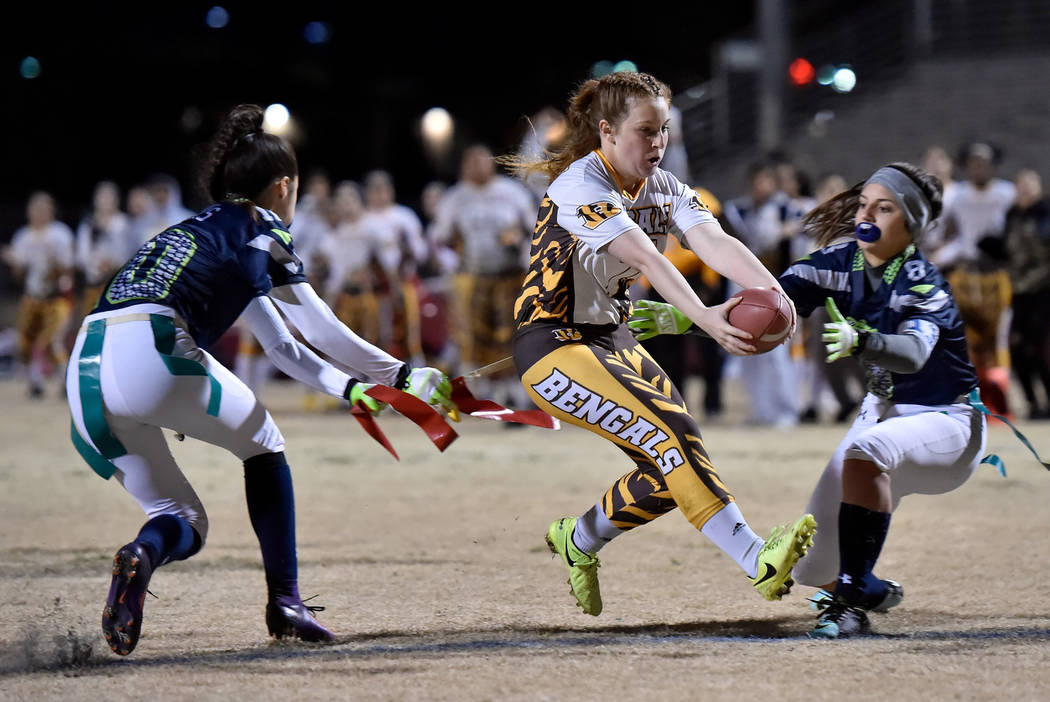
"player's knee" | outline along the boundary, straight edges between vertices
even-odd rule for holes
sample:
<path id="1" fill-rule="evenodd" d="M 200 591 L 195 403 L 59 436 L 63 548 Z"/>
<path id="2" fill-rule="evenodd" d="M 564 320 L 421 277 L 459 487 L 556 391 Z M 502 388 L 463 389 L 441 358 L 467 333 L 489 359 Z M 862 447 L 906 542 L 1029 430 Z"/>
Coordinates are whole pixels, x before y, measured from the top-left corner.
<path id="1" fill-rule="evenodd" d="M 844 471 L 851 461 L 873 464 L 877 470 L 885 472 L 893 468 L 896 464 L 897 460 L 895 451 L 877 436 L 859 437 L 846 451 L 844 457 Z"/>

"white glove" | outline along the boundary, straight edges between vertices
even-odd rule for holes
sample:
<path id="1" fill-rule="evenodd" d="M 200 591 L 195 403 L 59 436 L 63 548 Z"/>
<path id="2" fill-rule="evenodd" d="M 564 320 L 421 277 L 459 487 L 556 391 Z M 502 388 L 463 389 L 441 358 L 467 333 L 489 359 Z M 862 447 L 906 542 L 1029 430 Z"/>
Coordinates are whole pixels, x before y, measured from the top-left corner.
<path id="1" fill-rule="evenodd" d="M 456 405 L 451 399 L 451 382 L 447 376 L 439 370 L 431 367 L 422 367 L 411 370 L 404 382 L 403 389 L 408 393 L 431 405 L 438 405 L 445 409 L 453 420 L 458 420 L 458 409 Z"/>

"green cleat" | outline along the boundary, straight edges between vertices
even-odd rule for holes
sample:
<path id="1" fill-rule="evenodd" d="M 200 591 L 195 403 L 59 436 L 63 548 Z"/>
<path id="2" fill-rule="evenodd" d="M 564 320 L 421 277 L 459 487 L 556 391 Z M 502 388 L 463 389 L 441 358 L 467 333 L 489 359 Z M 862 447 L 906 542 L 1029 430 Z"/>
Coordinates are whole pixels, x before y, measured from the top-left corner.
<path id="1" fill-rule="evenodd" d="M 599 559 L 594 555 L 583 552 L 574 544 L 571 537 L 577 523 L 577 518 L 561 518 L 552 523 L 545 538 L 551 552 L 560 556 L 568 567 L 570 576 L 568 582 L 579 607 L 586 613 L 595 616 L 602 612 L 602 603 L 597 574 L 597 570 L 600 565 Z"/>
<path id="2" fill-rule="evenodd" d="M 806 553 L 813 542 L 813 537 L 817 526 L 814 517 L 810 514 L 805 514 L 789 527 L 776 526 L 758 554 L 758 571 L 756 577 L 751 580 L 755 589 L 768 600 L 773 601 L 778 600 L 789 591 L 794 582 L 791 577 L 793 567 Z"/>

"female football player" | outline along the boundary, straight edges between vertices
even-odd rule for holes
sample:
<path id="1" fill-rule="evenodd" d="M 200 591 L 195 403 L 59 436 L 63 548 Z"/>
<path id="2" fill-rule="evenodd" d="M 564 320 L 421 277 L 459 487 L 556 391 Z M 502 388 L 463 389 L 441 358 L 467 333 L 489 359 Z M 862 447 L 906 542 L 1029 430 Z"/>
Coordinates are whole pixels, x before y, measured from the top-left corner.
<path id="1" fill-rule="evenodd" d="M 732 354 L 754 353 L 749 334 L 728 324 L 727 313 L 736 300 L 706 308 L 662 252 L 671 233 L 723 275 L 745 287 L 779 287 L 775 279 L 741 243 L 724 233 L 695 192 L 659 167 L 668 139 L 670 89 L 647 73 L 618 73 L 584 83 L 572 98 L 569 117 L 571 132 L 564 147 L 542 162 L 517 164 L 520 171 L 545 173 L 552 181 L 541 203 L 531 251 L 531 263 L 515 306 L 514 360 L 526 390 L 539 407 L 565 421 L 582 426 L 619 446 L 636 465 L 578 518 L 556 519 L 547 532 L 548 545 L 569 567 L 571 590 L 583 612 L 597 616 L 602 608 L 597 576 L 597 552 L 612 538 L 676 508 L 739 565 L 766 599 L 779 599 L 791 586 L 790 570 L 807 549 L 816 525 L 809 514 L 764 541 L 750 528 L 707 455 L 700 432 L 676 388 L 632 336 L 625 323 L 631 313 L 627 287 L 643 273 L 662 296 L 673 303 Z"/>
<path id="2" fill-rule="evenodd" d="M 369 386 L 359 379 L 403 388 L 427 402 L 450 404 L 448 378 L 432 368 L 412 368 L 360 339 L 337 319 L 306 281 L 288 230 L 297 202 L 298 168 L 293 148 L 281 138 L 262 132 L 263 110 L 255 105 L 240 105 L 229 114 L 213 138 L 203 184 L 216 204 L 153 237 L 117 272 L 77 336 L 67 380 L 75 446 L 91 467 L 103 477 L 115 476 L 150 517 L 135 539 L 118 550 L 102 621 L 103 632 L 113 651 L 124 656 L 134 649 L 140 633 L 144 597 L 153 571 L 169 562 L 189 558 L 201 548 L 207 536 L 207 519 L 199 498 L 168 451 L 161 426 L 227 449 L 243 462 L 249 516 L 260 544 L 268 590 L 265 619 L 270 635 L 328 642 L 334 635 L 314 618 L 299 596 L 292 482 L 281 433 L 253 392 L 205 351 L 241 315 L 274 363 L 287 374 L 312 387 L 379 411 L 382 407 L 363 392 Z M 292 321 L 309 343 L 355 372 L 351 378 L 294 340 L 278 309 Z"/>
<path id="3" fill-rule="evenodd" d="M 879 169 L 866 180 L 815 208 L 803 221 L 821 249 L 791 265 L 779 279 L 804 316 L 825 305 L 831 318 L 823 328 L 828 362 L 855 354 L 866 368 L 868 391 L 856 420 L 832 456 L 811 497 L 808 508 L 824 525 L 807 558 L 795 566 L 794 577 L 801 583 L 824 588 L 814 601 L 822 611 L 811 637 L 836 639 L 869 631 L 868 611 L 885 611 L 902 601 L 903 590 L 897 582 L 877 578 L 872 572 L 887 535 L 891 514 L 905 494 L 944 494 L 962 485 L 980 463 L 985 443 L 985 417 L 978 407 L 977 377 L 968 357 L 963 325 L 950 289 L 935 266 L 917 248 L 918 239 L 941 212 L 942 187 L 938 179 L 909 163 L 893 163 Z M 828 245 L 845 236 L 849 240 Z"/>

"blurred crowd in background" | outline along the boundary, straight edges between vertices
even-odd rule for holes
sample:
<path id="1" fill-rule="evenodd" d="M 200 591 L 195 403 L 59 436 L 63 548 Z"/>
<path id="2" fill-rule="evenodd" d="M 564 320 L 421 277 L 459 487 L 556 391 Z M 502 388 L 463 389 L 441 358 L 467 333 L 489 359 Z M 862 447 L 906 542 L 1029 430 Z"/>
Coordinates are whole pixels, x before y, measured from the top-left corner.
<path id="1" fill-rule="evenodd" d="M 510 356 L 514 301 L 526 266 L 536 214 L 546 183 L 516 180 L 501 173 L 488 147 L 477 143 L 463 151 L 457 183 L 430 182 L 421 193 L 400 193 L 393 173 L 374 170 L 356 182 L 302 165 L 297 213 L 290 230 L 310 281 L 342 321 L 365 339 L 412 363 L 437 365 L 455 376 Z M 979 371 L 983 398 L 993 411 L 1028 419 L 1050 419 L 1050 205 L 1038 172 L 996 173 L 1000 155 L 994 144 L 934 145 L 912 159 L 943 180 L 945 209 L 938 225 L 917 243 L 948 278 L 967 324 L 971 356 Z M 45 192 L 35 192 L 26 203 L 25 225 L 15 232 L 2 232 L 3 258 L 21 289 L 16 326 L 0 333 L 0 353 L 9 375 L 25 378 L 31 398 L 61 391 L 61 378 L 75 332 L 115 271 L 157 233 L 193 214 L 182 203 L 180 184 L 171 176 L 157 175 L 142 184 L 97 183 L 87 212 L 72 212 Z M 787 429 L 804 422 L 850 420 L 864 393 L 863 371 L 852 357 L 826 365 L 820 338 L 823 319 L 817 314 L 802 323 L 794 340 L 764 355 L 730 358 L 711 340 L 696 336 L 658 337 L 644 343 L 681 388 L 694 379 L 703 387 L 695 412 L 712 421 L 724 411 L 723 380 L 738 377 L 749 398 L 750 423 Z M 694 186 L 726 230 L 741 239 L 776 275 L 814 247 L 801 222 L 808 210 L 851 185 L 841 173 L 804 173 L 791 153 L 772 153 L 751 165 L 739 192 L 712 193 L 690 179 L 679 129 L 674 129 L 663 167 Z M 209 351 L 257 390 L 277 374 L 247 333 L 235 327 Z M 717 304 L 737 290 L 691 254 L 674 246 L 667 253 L 708 304 Z M 549 108 L 533 117 L 533 127 L 520 152 L 534 156 L 557 143 L 564 130 L 564 116 Z M 515 407 L 528 403 L 512 370 L 480 381 L 475 393 Z M 631 289 L 637 297 L 656 296 L 643 280 Z"/>

